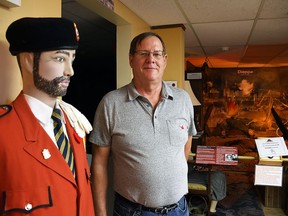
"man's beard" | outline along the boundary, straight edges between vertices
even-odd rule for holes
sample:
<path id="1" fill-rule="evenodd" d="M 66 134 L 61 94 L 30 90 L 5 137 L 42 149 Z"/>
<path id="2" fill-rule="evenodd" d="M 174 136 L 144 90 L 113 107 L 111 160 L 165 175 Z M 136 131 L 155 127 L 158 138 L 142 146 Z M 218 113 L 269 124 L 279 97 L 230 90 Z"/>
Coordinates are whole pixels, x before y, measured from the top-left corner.
<path id="1" fill-rule="evenodd" d="M 36 87 L 38 89 L 44 92 L 53 97 L 64 96 L 65 96 L 67 92 L 67 88 L 63 89 L 59 85 L 59 83 L 65 80 L 70 80 L 70 77 L 63 77 L 65 76 L 58 77 L 54 78 L 56 79 L 50 80 L 50 81 L 40 76 L 39 71 L 39 61 L 41 53 L 34 53 L 34 61 L 33 74 L 34 84 Z"/>

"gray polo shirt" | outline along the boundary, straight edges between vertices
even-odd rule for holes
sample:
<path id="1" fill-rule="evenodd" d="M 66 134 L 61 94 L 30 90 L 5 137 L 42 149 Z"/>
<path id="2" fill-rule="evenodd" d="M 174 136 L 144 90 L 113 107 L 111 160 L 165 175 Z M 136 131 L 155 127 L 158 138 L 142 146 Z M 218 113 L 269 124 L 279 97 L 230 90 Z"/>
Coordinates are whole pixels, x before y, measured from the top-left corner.
<path id="1" fill-rule="evenodd" d="M 184 146 L 188 138 L 188 134 L 195 135 L 196 131 L 194 123 L 194 110 L 188 93 L 181 89 L 169 86 L 163 82 L 162 93 L 162 98 L 154 112 L 151 105 L 147 99 L 139 94 L 132 83 L 106 94 L 98 105 L 95 115 L 93 126 L 93 130 L 90 135 L 89 141 L 100 146 L 111 146 L 114 171 L 114 190 L 131 201 L 150 207 L 157 207 L 174 203 L 178 201 L 184 195 L 188 192 L 187 167 L 187 163 L 184 152 Z"/>

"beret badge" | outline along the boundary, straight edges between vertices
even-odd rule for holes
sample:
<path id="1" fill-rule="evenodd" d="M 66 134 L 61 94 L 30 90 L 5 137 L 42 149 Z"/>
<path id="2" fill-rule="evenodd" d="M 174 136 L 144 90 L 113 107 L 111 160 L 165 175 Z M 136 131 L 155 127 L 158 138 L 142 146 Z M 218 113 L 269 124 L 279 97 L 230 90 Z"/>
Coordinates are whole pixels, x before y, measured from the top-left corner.
<path id="1" fill-rule="evenodd" d="M 77 26 L 75 22 L 74 25 L 76 37 L 76 41 L 79 42 L 80 38 L 79 32 Z"/>

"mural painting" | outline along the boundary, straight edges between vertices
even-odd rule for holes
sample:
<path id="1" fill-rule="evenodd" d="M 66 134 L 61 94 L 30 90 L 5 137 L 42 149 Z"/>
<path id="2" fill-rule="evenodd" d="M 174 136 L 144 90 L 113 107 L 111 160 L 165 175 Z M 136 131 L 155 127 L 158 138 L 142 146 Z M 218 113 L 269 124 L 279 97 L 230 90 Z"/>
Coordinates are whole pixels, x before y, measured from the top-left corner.
<path id="1" fill-rule="evenodd" d="M 206 145 L 215 145 L 238 146 L 238 155 L 249 156 L 257 156 L 257 149 L 254 139 L 262 137 L 270 137 L 285 136 L 284 132 L 279 127 L 280 120 L 285 130 L 288 125 L 288 67 L 282 67 L 280 68 L 236 68 L 214 69 L 206 68 L 204 74 L 203 100 L 205 139 Z M 279 118 L 277 123 L 277 115 Z"/>

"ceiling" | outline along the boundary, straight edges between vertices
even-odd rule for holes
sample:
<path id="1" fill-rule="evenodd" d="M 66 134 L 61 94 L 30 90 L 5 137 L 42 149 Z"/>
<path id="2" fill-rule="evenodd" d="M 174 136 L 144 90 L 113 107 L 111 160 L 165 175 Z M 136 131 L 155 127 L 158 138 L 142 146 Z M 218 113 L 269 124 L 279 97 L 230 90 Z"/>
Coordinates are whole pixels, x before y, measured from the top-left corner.
<path id="1" fill-rule="evenodd" d="M 180 24 L 185 25 L 185 55 L 188 61 L 197 67 L 201 67 L 205 61 L 211 68 L 263 67 L 275 67 L 288 66 L 288 0 L 118 0 L 121 2 L 151 26 L 158 26 Z"/>

